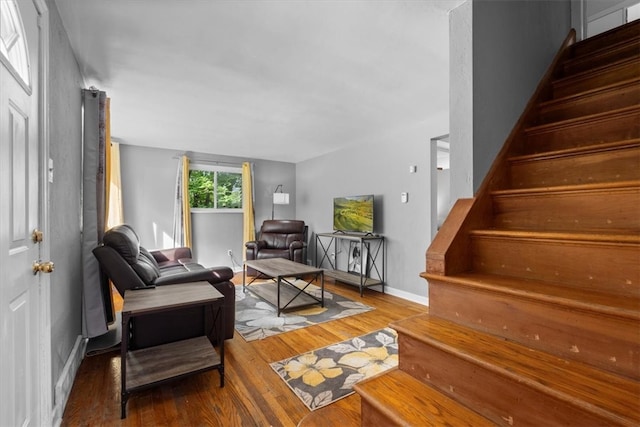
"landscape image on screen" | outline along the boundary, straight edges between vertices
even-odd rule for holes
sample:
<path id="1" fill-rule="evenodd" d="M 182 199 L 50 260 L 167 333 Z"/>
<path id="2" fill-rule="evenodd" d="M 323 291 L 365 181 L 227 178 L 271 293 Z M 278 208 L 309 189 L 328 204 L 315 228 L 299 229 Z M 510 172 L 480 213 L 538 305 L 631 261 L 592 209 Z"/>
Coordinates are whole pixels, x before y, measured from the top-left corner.
<path id="1" fill-rule="evenodd" d="M 334 198 L 333 221 L 333 230 L 357 232 L 373 232 L 374 205 L 373 207 L 374 198 L 373 195 L 360 196 L 342 197 Z"/>

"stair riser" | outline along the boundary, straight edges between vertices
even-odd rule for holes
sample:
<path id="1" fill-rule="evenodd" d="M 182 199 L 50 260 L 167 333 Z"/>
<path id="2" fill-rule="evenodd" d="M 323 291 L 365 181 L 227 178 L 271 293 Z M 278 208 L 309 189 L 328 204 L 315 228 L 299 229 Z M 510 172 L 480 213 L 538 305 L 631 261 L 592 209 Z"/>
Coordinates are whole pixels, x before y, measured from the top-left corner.
<path id="1" fill-rule="evenodd" d="M 616 190 L 581 191 L 562 193 L 537 193 L 533 195 L 520 195 L 498 196 L 493 197 L 494 221 L 494 227 L 502 229 L 537 230 L 542 231 L 621 231 L 626 232 L 633 231 L 640 232 L 640 187 Z"/>
<path id="2" fill-rule="evenodd" d="M 538 118 L 538 123 L 548 123 L 575 118 L 631 106 L 636 105 L 640 103 L 640 84 L 635 83 L 631 83 L 622 87 L 601 92 L 589 96 L 585 96 L 575 99 L 571 98 L 559 103 L 548 104 L 540 108 Z"/>
<path id="3" fill-rule="evenodd" d="M 561 283 L 566 286 L 574 286 L 582 289 L 623 296 L 640 296 L 640 249 L 638 245 L 628 244 L 603 243 L 498 237 L 473 235 L 471 241 L 473 257 L 473 270 L 484 273 Z"/>
<path id="4" fill-rule="evenodd" d="M 394 422 L 384 414 L 373 404 L 363 399 L 361 401 L 361 426 L 364 427 L 387 426 L 402 426 L 402 424 Z"/>
<path id="5" fill-rule="evenodd" d="M 636 38 L 623 45 L 604 51 L 599 54 L 574 60 L 570 60 L 565 63 L 564 68 L 565 75 L 573 74 L 601 66 L 637 55 L 640 50 L 640 38 Z"/>
<path id="6" fill-rule="evenodd" d="M 510 163 L 511 187 L 516 189 L 566 185 L 575 185 L 640 180 L 640 146 L 590 153 L 527 160 L 523 161 L 515 161 Z"/>
<path id="7" fill-rule="evenodd" d="M 589 364 L 608 371 L 640 380 L 640 344 L 637 339 L 630 339 L 638 334 L 638 325 L 637 321 L 564 306 L 556 302 L 552 303 L 531 298 L 523 298 L 497 292 L 445 282 L 436 282 L 430 279 L 429 287 L 430 314 L 484 332 L 503 337 L 535 349 L 554 354 L 567 359 Z"/>
<path id="8" fill-rule="evenodd" d="M 629 79 L 632 79 L 640 75 L 640 60 L 636 59 L 610 67 L 610 68 L 596 73 L 582 76 L 578 75 L 574 78 L 570 78 L 559 80 L 553 83 L 553 98 L 559 98 L 579 93 L 609 85 Z"/>
<path id="9" fill-rule="evenodd" d="M 399 337 L 399 351 L 402 356 L 399 362 L 399 368 L 461 403 L 501 426 L 577 425 L 612 425 L 609 420 L 604 420 L 594 414 L 585 412 L 567 402 L 559 400 L 539 390 L 532 388 L 513 378 L 507 377 L 459 357 L 455 354 L 438 349 L 402 334 Z"/>
<path id="10" fill-rule="evenodd" d="M 618 114 L 596 120 L 583 122 L 561 126 L 551 126 L 547 128 L 530 130 L 525 132 L 525 153 L 538 153 L 587 146 L 597 144 L 628 140 L 640 137 L 640 114 L 637 110 L 622 114 Z"/>

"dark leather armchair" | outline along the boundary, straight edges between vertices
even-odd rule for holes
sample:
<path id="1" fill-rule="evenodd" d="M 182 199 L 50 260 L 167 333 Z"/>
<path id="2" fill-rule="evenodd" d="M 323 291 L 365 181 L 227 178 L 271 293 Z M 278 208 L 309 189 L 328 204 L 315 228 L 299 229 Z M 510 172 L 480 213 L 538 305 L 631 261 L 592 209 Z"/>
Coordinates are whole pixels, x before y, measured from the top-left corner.
<path id="1" fill-rule="evenodd" d="M 106 232 L 101 245 L 92 250 L 99 263 L 101 273 L 110 279 L 120 294 L 124 296 L 125 290 L 199 281 L 208 281 L 224 296 L 223 314 L 224 318 L 224 339 L 233 338 L 235 317 L 235 287 L 231 281 L 234 272 L 228 267 L 205 268 L 193 260 L 190 248 L 174 248 L 150 252 L 140 245 L 138 236 L 130 225 L 117 225 Z M 217 323 L 215 329 L 213 314 L 201 306 L 164 313 L 136 317 L 131 324 L 130 347 L 135 348 L 143 348 L 203 335 L 206 333 L 213 342 L 218 338 L 212 334 L 220 329 Z"/>
<path id="2" fill-rule="evenodd" d="M 306 265 L 307 253 L 306 233 L 307 228 L 304 222 L 299 220 L 265 220 L 262 225 L 257 241 L 251 241 L 246 243 L 246 260 L 254 260 L 274 258 L 283 258 Z M 254 275 L 257 273 L 252 269 L 247 269 L 247 274 Z"/>

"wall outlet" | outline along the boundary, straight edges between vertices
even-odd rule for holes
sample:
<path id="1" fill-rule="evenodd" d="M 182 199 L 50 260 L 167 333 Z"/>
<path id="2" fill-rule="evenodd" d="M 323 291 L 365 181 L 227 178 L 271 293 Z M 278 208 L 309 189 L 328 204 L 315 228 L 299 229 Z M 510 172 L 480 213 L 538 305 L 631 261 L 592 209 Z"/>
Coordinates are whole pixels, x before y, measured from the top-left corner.
<path id="1" fill-rule="evenodd" d="M 228 249 L 228 256 L 231 257 L 233 256 L 233 253 L 231 249 Z"/>

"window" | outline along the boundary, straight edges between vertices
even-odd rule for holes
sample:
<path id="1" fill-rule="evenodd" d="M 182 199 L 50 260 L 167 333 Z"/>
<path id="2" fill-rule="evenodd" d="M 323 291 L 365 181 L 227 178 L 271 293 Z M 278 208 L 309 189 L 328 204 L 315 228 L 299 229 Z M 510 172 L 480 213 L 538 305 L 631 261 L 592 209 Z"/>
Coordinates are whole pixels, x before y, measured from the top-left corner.
<path id="1" fill-rule="evenodd" d="M 191 164 L 189 174 L 189 197 L 190 207 L 195 210 L 242 210 L 242 172 L 241 168 L 228 167 L 198 164 Z"/>
<path id="2" fill-rule="evenodd" d="M 27 86 L 30 84 L 29 75 L 29 68 L 27 47 L 21 20 L 19 12 L 15 1 L 0 0 L 0 54 L 4 57 L 17 73 Z"/>

